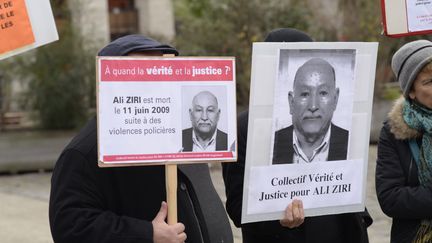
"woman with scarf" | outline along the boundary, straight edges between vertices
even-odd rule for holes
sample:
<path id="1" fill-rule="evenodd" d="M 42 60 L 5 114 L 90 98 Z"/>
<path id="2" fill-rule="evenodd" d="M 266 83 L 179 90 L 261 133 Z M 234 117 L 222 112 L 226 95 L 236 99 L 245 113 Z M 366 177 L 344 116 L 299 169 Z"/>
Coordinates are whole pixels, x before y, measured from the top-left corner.
<path id="1" fill-rule="evenodd" d="M 381 131 L 378 147 L 378 154 L 376 172 L 376 189 L 379 202 L 384 213 L 393 218 L 391 233 L 391 243 L 405 243 L 412 242 L 419 243 L 432 242 L 432 42 L 425 40 L 418 40 L 404 45 L 395 53 L 392 59 L 392 68 L 400 85 L 403 95 L 394 105 Z"/>

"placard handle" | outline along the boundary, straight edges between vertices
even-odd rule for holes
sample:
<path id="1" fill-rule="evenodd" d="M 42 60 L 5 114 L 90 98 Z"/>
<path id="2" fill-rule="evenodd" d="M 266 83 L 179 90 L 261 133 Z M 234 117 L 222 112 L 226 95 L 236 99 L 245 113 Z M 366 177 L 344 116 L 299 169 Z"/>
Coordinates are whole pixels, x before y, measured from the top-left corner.
<path id="1" fill-rule="evenodd" d="M 177 165 L 175 164 L 166 164 L 165 167 L 166 191 L 167 195 L 168 213 L 168 224 L 171 225 L 177 223 Z"/>

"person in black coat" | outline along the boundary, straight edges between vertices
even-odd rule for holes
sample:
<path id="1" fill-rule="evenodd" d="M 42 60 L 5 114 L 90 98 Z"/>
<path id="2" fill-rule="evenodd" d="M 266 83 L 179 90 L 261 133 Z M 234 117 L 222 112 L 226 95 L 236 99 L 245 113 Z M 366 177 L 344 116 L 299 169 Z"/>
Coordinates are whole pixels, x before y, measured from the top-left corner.
<path id="1" fill-rule="evenodd" d="M 392 59 L 392 68 L 400 85 L 403 95 L 394 105 L 382 127 L 379 139 L 376 169 L 376 190 L 379 203 L 384 213 L 392 218 L 391 243 L 422 242 L 432 242 L 432 185 L 431 181 L 432 175 L 431 140 L 432 128 L 432 87 L 431 83 L 432 71 L 432 42 L 425 40 L 418 40 L 404 45 L 395 53 Z"/>
<path id="2" fill-rule="evenodd" d="M 97 128 L 96 121 L 94 117 L 65 148 L 56 163 L 51 180 L 51 191 L 49 205 L 49 218 L 52 235 L 54 242 L 66 243 L 89 242 L 108 243 L 197 242 L 233 242 L 231 229 L 222 204 L 212 184 L 207 164 L 178 165 L 178 223 L 169 226 L 165 221 L 167 213 L 165 181 L 165 166 L 152 166 L 113 168 L 99 168 L 97 154 Z M 179 54 L 176 50 L 170 46 L 161 44 L 155 40 L 138 35 L 130 35 L 115 40 L 100 51 L 98 56 L 153 55 L 159 56 L 166 53 Z"/>
<path id="3" fill-rule="evenodd" d="M 244 243 L 256 243 L 265 242 L 280 243 L 284 242 L 297 243 L 316 243 L 320 242 L 345 243 L 368 243 L 367 228 L 372 222 L 372 220 L 367 212 L 342 214 L 303 218 L 288 219 L 286 214 L 284 219 L 280 221 L 269 221 L 241 224 L 243 187 L 248 127 L 248 110 L 240 113 L 237 120 L 238 140 L 238 163 L 223 163 L 223 177 L 225 184 L 225 189 L 227 198 L 226 205 L 227 212 L 231 219 L 237 227 L 241 227 Z M 306 34 L 300 31 L 293 29 L 276 29 L 269 33 L 265 41 L 268 42 L 309 42 L 313 40 Z M 286 209 L 292 212 L 295 206 L 292 202 Z"/>

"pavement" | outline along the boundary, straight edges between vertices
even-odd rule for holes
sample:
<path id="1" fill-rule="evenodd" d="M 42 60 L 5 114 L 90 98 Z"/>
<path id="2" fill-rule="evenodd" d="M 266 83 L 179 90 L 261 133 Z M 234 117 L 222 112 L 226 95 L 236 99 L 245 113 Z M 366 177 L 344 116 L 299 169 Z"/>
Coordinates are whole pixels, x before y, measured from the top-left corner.
<path id="1" fill-rule="evenodd" d="M 39 132 L 27 131 L 25 132 L 0 132 L 0 242 L 5 243 L 52 243 L 48 220 L 48 205 L 51 175 L 50 171 L 62 149 L 70 140 L 75 132 Z M 375 193 L 374 182 L 376 151 L 376 146 L 371 145 L 369 151 L 368 177 L 366 206 L 375 222 L 368 229 L 370 243 L 382 243 L 389 242 L 391 219 L 384 215 L 378 204 Z M 226 200 L 220 164 L 214 164 L 210 167 L 213 182 L 222 200 Z M 241 243 L 241 232 L 232 225 L 235 243 Z"/>

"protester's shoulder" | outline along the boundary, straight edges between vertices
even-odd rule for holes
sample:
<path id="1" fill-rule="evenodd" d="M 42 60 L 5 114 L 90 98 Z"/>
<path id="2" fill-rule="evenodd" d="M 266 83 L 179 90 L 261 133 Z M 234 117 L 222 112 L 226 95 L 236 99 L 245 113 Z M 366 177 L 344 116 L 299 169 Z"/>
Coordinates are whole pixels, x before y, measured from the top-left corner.
<path id="1" fill-rule="evenodd" d="M 384 126 L 385 130 L 383 131 L 389 131 L 397 139 L 402 140 L 411 139 L 415 139 L 421 137 L 422 133 L 410 127 L 406 122 L 403 115 L 403 108 L 406 100 L 402 97 L 395 101 L 393 106 L 388 114 L 387 121 Z"/>
<path id="2" fill-rule="evenodd" d="M 387 119 L 383 121 L 382 128 L 382 130 L 388 133 L 391 133 L 391 127 L 389 119 L 387 117 Z"/>
<path id="3" fill-rule="evenodd" d="M 65 149 L 65 151 L 70 150 L 74 150 L 79 152 L 83 154 L 87 154 L 91 152 L 92 151 L 97 149 L 97 128 L 96 119 L 95 117 L 90 120 L 87 123 L 70 142 Z"/>

